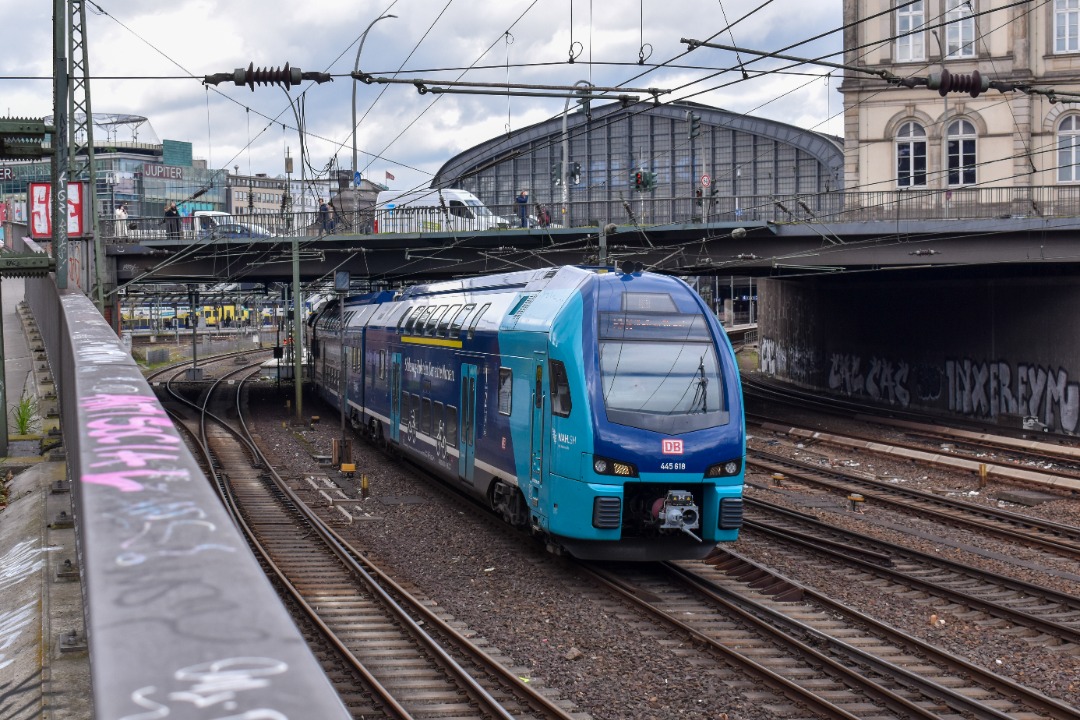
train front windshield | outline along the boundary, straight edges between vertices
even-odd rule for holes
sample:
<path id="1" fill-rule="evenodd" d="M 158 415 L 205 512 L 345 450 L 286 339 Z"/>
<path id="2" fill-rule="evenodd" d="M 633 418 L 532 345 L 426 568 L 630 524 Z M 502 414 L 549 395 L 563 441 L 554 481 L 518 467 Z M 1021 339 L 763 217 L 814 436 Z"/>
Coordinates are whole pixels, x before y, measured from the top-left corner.
<path id="1" fill-rule="evenodd" d="M 609 421 L 637 428 L 675 434 L 729 423 L 723 382 L 715 349 L 705 317 L 699 314 L 632 312 L 599 312 L 599 350 L 603 397 Z"/>

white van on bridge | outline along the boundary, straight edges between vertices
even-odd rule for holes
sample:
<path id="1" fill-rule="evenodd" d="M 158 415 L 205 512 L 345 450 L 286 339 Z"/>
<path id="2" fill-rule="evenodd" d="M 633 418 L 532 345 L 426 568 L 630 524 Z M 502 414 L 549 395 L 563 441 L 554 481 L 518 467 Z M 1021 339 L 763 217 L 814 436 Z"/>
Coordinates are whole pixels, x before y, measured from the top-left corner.
<path id="1" fill-rule="evenodd" d="M 477 197 L 466 191 L 458 189 L 424 189 L 407 191 L 383 191 L 378 194 L 375 210 L 375 233 L 470 231 L 498 230 L 512 227 L 512 222 L 506 218 L 495 215 Z"/>

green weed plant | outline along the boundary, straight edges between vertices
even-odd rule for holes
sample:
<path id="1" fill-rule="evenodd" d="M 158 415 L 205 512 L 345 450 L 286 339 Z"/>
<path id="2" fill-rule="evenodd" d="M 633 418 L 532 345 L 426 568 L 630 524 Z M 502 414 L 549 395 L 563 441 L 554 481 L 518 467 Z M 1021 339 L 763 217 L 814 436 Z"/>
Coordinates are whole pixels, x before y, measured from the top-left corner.
<path id="1" fill-rule="evenodd" d="M 20 399 L 18 404 L 12 407 L 11 412 L 15 430 L 20 435 L 29 435 L 37 418 L 37 405 L 33 397 L 26 396 Z"/>

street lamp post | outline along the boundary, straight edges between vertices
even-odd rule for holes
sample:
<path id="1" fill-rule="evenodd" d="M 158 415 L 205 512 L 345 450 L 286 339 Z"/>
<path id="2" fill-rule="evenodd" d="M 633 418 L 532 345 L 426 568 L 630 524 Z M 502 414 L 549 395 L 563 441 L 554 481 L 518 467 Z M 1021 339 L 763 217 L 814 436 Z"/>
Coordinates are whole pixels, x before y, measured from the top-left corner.
<path id="1" fill-rule="evenodd" d="M 383 19 L 398 17 L 392 14 L 386 14 L 377 18 L 371 22 L 362 34 L 356 56 L 353 76 L 354 80 L 352 88 L 352 169 L 355 174 L 358 169 L 356 133 L 357 126 L 356 113 L 356 74 L 359 70 L 359 60 L 368 32 L 372 29 L 373 25 Z"/>

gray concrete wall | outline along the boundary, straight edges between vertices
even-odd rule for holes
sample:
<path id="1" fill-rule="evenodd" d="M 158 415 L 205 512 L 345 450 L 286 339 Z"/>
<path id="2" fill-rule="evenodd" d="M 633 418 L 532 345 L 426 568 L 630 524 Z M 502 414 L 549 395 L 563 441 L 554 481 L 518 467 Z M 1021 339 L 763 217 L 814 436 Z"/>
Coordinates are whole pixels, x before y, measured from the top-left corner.
<path id="1" fill-rule="evenodd" d="M 807 387 L 902 407 L 923 407 L 966 417 L 1016 424 L 1019 416 L 1035 416 L 1056 431 L 1079 432 L 1080 414 L 1080 284 L 1073 278 L 913 279 L 909 273 L 877 274 L 852 277 L 761 280 L 759 287 L 760 369 L 767 374 Z"/>

